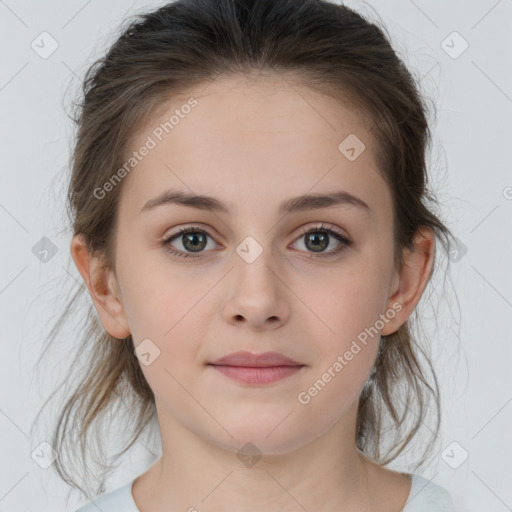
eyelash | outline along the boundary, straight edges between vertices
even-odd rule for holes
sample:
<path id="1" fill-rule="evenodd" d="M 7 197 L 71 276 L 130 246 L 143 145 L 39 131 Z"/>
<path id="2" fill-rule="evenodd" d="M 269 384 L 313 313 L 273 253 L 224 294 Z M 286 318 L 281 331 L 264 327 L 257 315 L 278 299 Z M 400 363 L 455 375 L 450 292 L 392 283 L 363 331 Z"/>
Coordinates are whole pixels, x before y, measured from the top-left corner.
<path id="1" fill-rule="evenodd" d="M 336 231 L 329 228 L 327 224 L 322 224 L 313 228 L 307 228 L 303 229 L 297 239 L 298 239 L 310 233 L 324 232 L 341 242 L 338 248 L 326 253 L 310 253 L 312 254 L 311 258 L 316 258 L 331 257 L 341 253 L 353 244 L 353 242 Z M 172 247 L 170 243 L 184 234 L 200 232 L 212 238 L 210 234 L 205 230 L 195 226 L 190 226 L 188 227 L 182 228 L 176 233 L 175 233 L 161 242 L 164 249 L 173 255 L 184 258 L 197 258 L 201 257 L 200 253 L 195 255 L 178 250 Z"/>

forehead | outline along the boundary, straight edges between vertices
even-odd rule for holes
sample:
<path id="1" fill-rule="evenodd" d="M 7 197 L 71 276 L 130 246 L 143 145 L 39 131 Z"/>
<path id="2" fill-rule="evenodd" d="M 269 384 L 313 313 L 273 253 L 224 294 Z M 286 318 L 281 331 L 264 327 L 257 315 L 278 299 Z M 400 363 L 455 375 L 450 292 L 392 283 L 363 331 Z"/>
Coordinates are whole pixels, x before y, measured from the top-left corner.
<path id="1" fill-rule="evenodd" d="M 128 155 L 148 144 L 151 148 L 132 170 L 123 185 L 123 195 L 131 210 L 139 211 L 147 201 L 167 189 L 179 189 L 198 194 L 210 195 L 237 206 L 237 212 L 244 208 L 261 207 L 261 198 L 265 197 L 265 205 L 280 204 L 284 198 L 342 188 L 369 203 L 382 203 L 387 187 L 377 169 L 375 159 L 375 142 L 357 113 L 331 98 L 282 77 L 256 79 L 234 76 L 220 76 L 212 82 L 195 86 L 163 103 L 142 129 L 136 132 L 129 145 Z M 258 197 L 259 205 L 253 202 Z"/>

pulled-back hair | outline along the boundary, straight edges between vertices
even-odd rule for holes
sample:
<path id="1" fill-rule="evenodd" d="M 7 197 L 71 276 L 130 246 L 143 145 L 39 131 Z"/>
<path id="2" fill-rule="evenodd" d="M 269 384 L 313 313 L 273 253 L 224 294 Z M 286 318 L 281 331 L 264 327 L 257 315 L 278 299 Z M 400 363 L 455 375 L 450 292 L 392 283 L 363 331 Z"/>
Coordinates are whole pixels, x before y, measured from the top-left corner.
<path id="1" fill-rule="evenodd" d="M 83 84 L 83 94 L 72 117 L 77 126 L 66 207 L 73 233 L 83 235 L 90 253 L 103 256 L 106 266 L 115 272 L 114 238 L 122 182 L 99 200 L 96 193 L 125 162 L 130 139 L 167 100 L 193 86 L 208 83 L 222 75 L 264 76 L 277 75 L 335 99 L 355 112 L 375 137 L 378 169 L 390 189 L 393 202 L 394 256 L 397 269 L 402 265 L 402 249 L 413 247 L 413 237 L 421 226 L 430 228 L 448 252 L 451 232 L 434 212 L 435 199 L 427 184 L 426 152 L 431 141 L 425 98 L 419 93 L 419 85 L 394 51 L 385 30 L 348 7 L 323 0 L 178 0 L 154 11 L 129 18 L 109 52 L 88 68 Z M 135 443 L 156 414 L 154 396 L 140 368 L 131 336 L 120 340 L 109 335 L 102 326 L 90 300 L 70 374 L 61 385 L 69 394 L 58 416 L 50 442 L 59 455 L 53 464 L 57 472 L 71 486 L 84 491 L 85 474 L 91 474 L 101 484 L 94 492 L 101 493 L 110 467 L 103 455 L 102 435 L 115 407 L 127 406 L 129 422 L 128 438 L 117 455 L 107 461 L 112 463 Z M 434 369 L 420 342 L 413 335 L 409 318 L 395 333 L 382 337 L 375 365 L 359 399 L 356 430 L 356 448 L 382 466 L 394 460 L 413 439 L 430 410 L 435 416 L 432 435 L 437 438 L 440 422 L 440 393 Z M 86 287 L 79 286 L 47 338 L 51 344 Z M 381 441 L 385 432 L 395 434 L 385 450 Z M 86 362 L 81 372 L 78 365 L 80 358 Z M 94 458 L 94 446 L 102 455 Z"/>

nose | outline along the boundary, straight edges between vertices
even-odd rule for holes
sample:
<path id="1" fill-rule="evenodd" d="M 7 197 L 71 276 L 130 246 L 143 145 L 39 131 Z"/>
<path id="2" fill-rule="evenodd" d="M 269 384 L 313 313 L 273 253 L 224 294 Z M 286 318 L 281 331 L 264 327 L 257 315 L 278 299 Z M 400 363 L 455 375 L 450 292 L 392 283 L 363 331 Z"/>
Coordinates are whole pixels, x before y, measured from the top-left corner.
<path id="1" fill-rule="evenodd" d="M 254 247 L 241 243 L 233 259 L 233 267 L 226 282 L 225 300 L 223 306 L 223 316 L 227 322 L 237 326 L 244 325 L 256 331 L 268 329 L 276 329 L 288 322 L 290 315 L 290 297 L 291 293 L 286 283 L 286 277 L 283 272 L 272 260 L 271 250 L 260 251 L 255 256 Z M 247 253 L 242 251 L 248 248 Z"/>

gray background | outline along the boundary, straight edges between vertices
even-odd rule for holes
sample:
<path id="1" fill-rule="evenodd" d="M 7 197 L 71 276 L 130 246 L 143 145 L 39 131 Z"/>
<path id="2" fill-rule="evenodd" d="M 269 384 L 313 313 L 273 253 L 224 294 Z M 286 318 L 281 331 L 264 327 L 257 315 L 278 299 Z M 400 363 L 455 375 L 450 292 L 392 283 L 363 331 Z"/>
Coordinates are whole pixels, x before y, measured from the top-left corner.
<path id="1" fill-rule="evenodd" d="M 451 255 L 450 275 L 446 289 L 447 298 L 433 320 L 431 345 L 443 393 L 443 425 L 439 448 L 423 475 L 449 489 L 459 510 L 497 512 L 512 510 L 512 379 L 511 375 L 512 339 L 508 322 L 512 316 L 511 230 L 512 208 L 511 134 L 512 92 L 511 54 L 512 46 L 512 0 L 458 2 L 395 0 L 384 2 L 345 2 L 375 20 L 375 11 L 387 27 L 397 51 L 420 79 L 423 92 L 437 104 L 437 118 L 433 121 L 434 145 L 430 160 L 433 186 L 442 205 L 442 214 L 460 242 L 459 251 Z M 0 275 L 0 309 L 2 332 L 0 427 L 0 511 L 73 511 L 77 502 L 64 503 L 66 488 L 50 471 L 35 463 L 44 438 L 31 435 L 30 428 L 35 412 L 58 381 L 59 372 L 46 365 L 37 379 L 33 368 L 42 346 L 42 338 L 62 308 L 63 290 L 81 279 L 69 255 L 70 232 L 63 231 L 66 170 L 73 128 L 63 109 L 75 95 L 85 68 L 108 46 L 125 15 L 164 4 L 110 0 L 25 2 L 13 0 L 0 1 L 0 29 L 2 64 L 0 68 L 1 151 L 0 225 L 4 245 Z M 112 489 L 142 473 L 151 458 L 140 444 L 109 482 Z M 75 342 L 72 329 L 50 359 L 66 371 Z M 58 43 L 59 47 L 45 59 L 30 46 L 39 43 L 45 30 Z M 44 236 L 55 245 L 56 253 L 43 262 L 35 253 Z M 444 283 L 442 275 L 431 283 L 436 288 Z M 50 49 L 50 39 L 46 39 L 45 48 Z"/>

